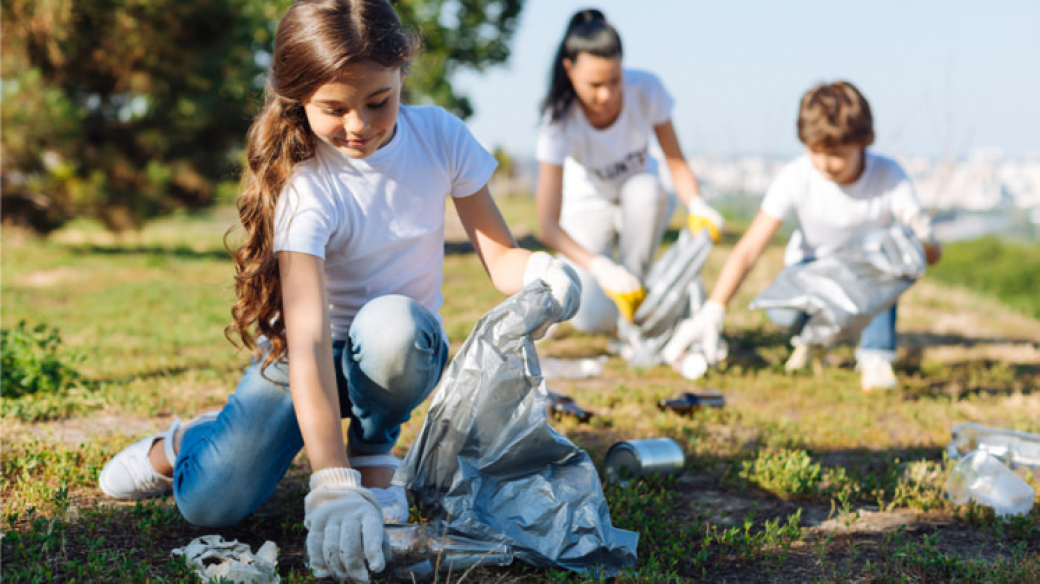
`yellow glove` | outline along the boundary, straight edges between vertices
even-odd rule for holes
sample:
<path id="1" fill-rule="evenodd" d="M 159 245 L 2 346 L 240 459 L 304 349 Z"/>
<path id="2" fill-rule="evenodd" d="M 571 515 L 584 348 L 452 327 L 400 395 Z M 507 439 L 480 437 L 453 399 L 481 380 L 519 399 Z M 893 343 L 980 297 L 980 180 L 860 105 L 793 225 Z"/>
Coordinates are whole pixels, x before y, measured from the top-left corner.
<path id="1" fill-rule="evenodd" d="M 698 196 L 693 198 L 687 203 L 688 213 L 688 224 L 689 228 L 693 234 L 697 234 L 703 229 L 707 228 L 710 236 L 713 242 L 718 243 L 725 226 L 725 221 L 722 216 L 705 202 L 702 197 Z"/>
<path id="2" fill-rule="evenodd" d="M 631 322 L 636 311 L 646 296 L 646 291 L 639 279 L 621 265 L 615 263 L 604 256 L 597 256 L 589 265 L 590 271 L 605 294 L 616 304 L 621 315 L 626 321 Z"/>

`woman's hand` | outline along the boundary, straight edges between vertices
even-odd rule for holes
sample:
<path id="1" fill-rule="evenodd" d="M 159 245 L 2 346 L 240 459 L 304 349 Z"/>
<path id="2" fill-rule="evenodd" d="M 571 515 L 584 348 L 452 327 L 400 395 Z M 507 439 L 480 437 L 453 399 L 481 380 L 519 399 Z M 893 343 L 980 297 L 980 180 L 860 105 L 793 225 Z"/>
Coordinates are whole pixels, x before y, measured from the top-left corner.
<path id="1" fill-rule="evenodd" d="M 326 468 L 311 475 L 310 492 L 305 499 L 305 526 L 308 530 L 306 550 L 308 564 L 315 577 L 322 578 L 332 576 L 340 580 L 349 579 L 359 582 L 369 582 L 369 574 L 382 572 L 391 553 L 389 539 L 383 526 L 383 513 L 371 492 L 361 486 L 360 472 L 349 468 Z"/>

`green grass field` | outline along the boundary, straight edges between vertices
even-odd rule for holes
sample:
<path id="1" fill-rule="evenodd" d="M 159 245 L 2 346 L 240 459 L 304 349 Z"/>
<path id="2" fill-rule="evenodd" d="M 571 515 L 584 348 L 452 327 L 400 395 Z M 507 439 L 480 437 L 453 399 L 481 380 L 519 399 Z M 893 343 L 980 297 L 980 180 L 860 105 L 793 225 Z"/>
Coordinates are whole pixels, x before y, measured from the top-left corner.
<path id="1" fill-rule="evenodd" d="M 951 426 L 964 421 L 1040 433 L 1040 331 L 1035 290 L 986 283 L 1015 272 L 1016 261 L 1005 261 L 988 281 L 994 251 L 966 259 L 976 247 L 951 246 L 942 265 L 907 292 L 900 304 L 900 390 L 876 394 L 861 393 L 850 346 L 835 348 L 822 372 L 796 376 L 784 375 L 787 341 L 761 314 L 743 308 L 780 268 L 781 248 L 776 244 L 752 273 L 726 318 L 732 358 L 699 382 L 688 382 L 667 368 L 633 369 L 612 355 L 602 376 L 585 380 L 548 380 L 549 387 L 596 414 L 588 424 L 565 418 L 552 424 L 601 464 L 609 446 L 619 440 L 663 436 L 677 440 L 687 457 L 681 477 L 605 487 L 615 526 L 640 532 L 639 565 L 617 582 L 1040 582 L 1040 507 L 1024 517 L 998 518 L 987 507 L 952 505 L 944 491 L 952 463 L 943 455 Z M 221 240 L 234 212 L 226 207 L 206 214 L 168 218 L 120 241 L 90 223 L 77 223 L 43 242 L 4 228 L 2 255 L 4 355 L 2 482 L 2 579 L 6 582 L 192 582 L 194 577 L 169 551 L 213 530 L 195 528 L 181 519 L 171 498 L 129 503 L 105 499 L 95 485 L 102 464 L 123 447 L 170 422 L 223 404 L 249 359 L 222 336 L 232 297 L 232 267 Z M 218 532 L 258 548 L 267 539 L 279 544 L 282 582 L 313 582 L 304 563 L 303 497 L 310 468 L 302 455 L 270 501 L 238 527 Z M 445 268 L 443 316 L 454 352 L 461 345 L 477 318 L 501 300 L 466 246 L 451 242 Z M 582 582 L 596 579 L 518 565 L 439 577 L 442 582 Z M 566 325 L 537 347 L 544 357 L 590 357 L 606 353 L 606 338 L 582 335 Z M 709 386 L 724 393 L 726 406 L 685 416 L 657 410 L 657 400 Z M 506 196 L 499 203 L 522 244 L 535 247 L 531 199 Z M 739 233 L 730 233 L 713 253 L 702 275 L 709 286 Z M 396 454 L 403 454 L 421 426 L 425 405 L 405 427 Z M 956 280 L 965 269 L 975 277 Z"/>

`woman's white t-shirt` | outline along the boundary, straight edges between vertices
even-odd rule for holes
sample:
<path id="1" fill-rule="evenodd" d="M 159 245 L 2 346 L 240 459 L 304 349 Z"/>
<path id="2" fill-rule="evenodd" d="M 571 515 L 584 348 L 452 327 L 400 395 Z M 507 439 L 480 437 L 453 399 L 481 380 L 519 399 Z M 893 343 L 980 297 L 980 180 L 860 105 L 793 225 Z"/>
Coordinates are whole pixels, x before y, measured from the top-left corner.
<path id="1" fill-rule="evenodd" d="M 645 71 L 625 69 L 623 73 L 622 94 L 622 107 L 618 119 L 607 128 L 597 129 L 590 124 L 578 103 L 572 104 L 562 119 L 552 123 L 546 115 L 541 125 L 536 151 L 537 161 L 564 166 L 561 215 L 570 215 L 591 209 L 600 209 L 617 203 L 620 187 L 627 178 L 639 172 L 657 173 L 657 163 L 649 154 L 649 143 L 655 127 L 671 119 L 674 101 L 657 76 Z"/>
<path id="2" fill-rule="evenodd" d="M 401 106 L 395 132 L 390 142 L 365 159 L 352 159 L 319 140 L 313 157 L 298 165 L 277 203 L 274 244 L 275 251 L 301 252 L 323 258 L 333 339 L 347 339 L 351 320 L 362 306 L 380 295 L 399 294 L 415 299 L 440 318 L 438 312 L 443 300 L 441 289 L 444 254 L 444 220 L 447 197 L 469 197 L 485 186 L 497 165 L 495 158 L 477 142 L 463 122 L 441 108 L 432 106 Z"/>
<path id="3" fill-rule="evenodd" d="M 782 221 L 794 215 L 798 225 L 785 254 L 785 262 L 789 265 L 803 260 L 824 257 L 849 244 L 860 241 L 867 232 L 897 222 L 909 226 L 922 241 L 932 241 L 932 230 L 929 215 L 922 209 L 911 181 L 899 164 L 894 160 L 865 151 L 865 166 L 862 174 L 853 184 L 841 185 L 823 176 L 812 164 L 807 155 L 803 155 L 785 166 L 767 191 L 761 203 L 761 210 L 768 215 Z"/>

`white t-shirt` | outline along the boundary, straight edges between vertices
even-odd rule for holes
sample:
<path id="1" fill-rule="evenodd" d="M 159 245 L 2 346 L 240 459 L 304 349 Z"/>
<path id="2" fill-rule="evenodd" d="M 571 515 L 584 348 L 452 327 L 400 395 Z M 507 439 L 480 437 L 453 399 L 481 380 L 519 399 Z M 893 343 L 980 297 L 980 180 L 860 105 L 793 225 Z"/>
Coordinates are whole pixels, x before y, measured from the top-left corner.
<path id="1" fill-rule="evenodd" d="M 896 161 L 866 151 L 864 172 L 853 184 L 840 185 L 824 177 L 804 154 L 784 167 L 766 193 L 761 204 L 761 210 L 768 215 L 782 221 L 793 215 L 799 228 L 793 235 L 785 254 L 785 263 L 789 265 L 806 259 L 823 257 L 848 244 L 859 241 L 869 231 L 891 225 L 893 221 L 909 226 L 922 241 L 932 241 L 931 220 L 921 207 L 911 181 Z"/>
<path id="2" fill-rule="evenodd" d="M 617 120 L 607 128 L 597 129 L 590 124 L 578 103 L 572 104 L 561 120 L 552 123 L 547 114 L 541 125 L 536 151 L 538 161 L 564 166 L 561 215 L 571 215 L 589 209 L 600 209 L 617 203 L 620 186 L 628 177 L 641 172 L 657 173 L 657 163 L 648 153 L 650 137 L 654 134 L 654 127 L 671 119 L 674 101 L 657 76 L 645 71 L 624 69 L 623 74 L 621 111 Z"/>
<path id="3" fill-rule="evenodd" d="M 447 197 L 469 197 L 486 185 L 498 162 L 479 144 L 462 121 L 437 106 L 401 106 L 392 141 L 365 159 L 352 159 L 319 140 L 314 157 L 298 165 L 277 204 L 274 250 L 300 252 L 323 258 L 333 339 L 347 339 L 352 318 L 365 303 L 379 296 L 398 293 L 414 299 L 437 315 L 443 300 L 441 290 L 444 253 L 444 219 Z"/>

